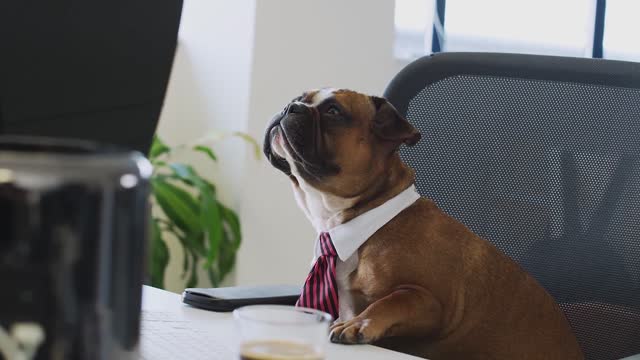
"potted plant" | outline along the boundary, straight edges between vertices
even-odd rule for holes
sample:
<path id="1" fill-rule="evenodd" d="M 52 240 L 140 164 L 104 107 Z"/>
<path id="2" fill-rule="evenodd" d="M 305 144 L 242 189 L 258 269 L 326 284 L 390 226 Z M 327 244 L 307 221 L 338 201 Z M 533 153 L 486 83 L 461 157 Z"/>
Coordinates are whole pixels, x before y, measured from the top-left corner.
<path id="1" fill-rule="evenodd" d="M 169 251 L 166 241 L 166 236 L 171 233 L 178 241 L 184 251 L 182 264 L 183 278 L 187 278 L 186 287 L 195 287 L 198 281 L 197 268 L 199 264 L 204 267 L 213 286 L 217 287 L 234 266 L 236 253 L 241 243 L 241 232 L 239 219 L 237 213 L 219 201 L 215 185 L 196 171 L 192 165 L 172 160 L 172 155 L 179 151 L 194 151 L 200 153 L 207 159 L 215 163 L 217 158 L 212 148 L 199 142 L 191 146 L 184 145 L 172 148 L 163 142 L 159 137 L 155 135 L 149 156 L 154 169 L 151 178 L 151 198 L 154 205 L 152 212 L 149 268 L 151 286 L 164 288 L 164 273 L 169 261 Z M 230 135 L 238 136 L 252 144 L 256 153 L 256 157 L 260 156 L 260 148 L 256 141 L 247 134 L 237 132 Z M 213 138 L 222 139 L 224 135 L 216 134 Z"/>

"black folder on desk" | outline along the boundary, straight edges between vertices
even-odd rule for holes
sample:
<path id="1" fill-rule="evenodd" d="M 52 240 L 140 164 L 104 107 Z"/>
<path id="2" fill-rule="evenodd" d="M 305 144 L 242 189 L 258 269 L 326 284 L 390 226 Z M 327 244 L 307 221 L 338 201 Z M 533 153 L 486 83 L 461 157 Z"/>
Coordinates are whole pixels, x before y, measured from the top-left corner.
<path id="1" fill-rule="evenodd" d="M 182 297 L 184 303 L 195 307 L 213 311 L 224 312 L 231 311 L 239 307 L 250 305 L 294 305 L 299 297 L 301 292 L 301 286 L 281 285 L 272 285 L 268 286 L 246 286 L 214 288 L 189 288 L 184 290 Z"/>

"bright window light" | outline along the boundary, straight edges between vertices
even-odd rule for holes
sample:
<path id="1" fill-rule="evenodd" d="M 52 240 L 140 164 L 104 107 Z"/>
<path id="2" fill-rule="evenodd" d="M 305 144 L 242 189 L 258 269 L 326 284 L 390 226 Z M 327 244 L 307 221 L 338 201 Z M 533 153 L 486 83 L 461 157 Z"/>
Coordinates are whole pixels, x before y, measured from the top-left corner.
<path id="1" fill-rule="evenodd" d="M 467 0 L 448 0 L 446 4 L 445 29 L 446 34 L 444 47 L 446 51 L 475 51 L 527 53 L 584 57 L 591 56 L 595 9 L 595 0 Z"/>
<path id="2" fill-rule="evenodd" d="M 607 0 L 605 16 L 605 26 L 603 48 L 603 54 L 605 58 L 623 60 L 640 61 L 640 22 L 637 18 L 640 13 L 640 1 L 636 0 Z"/>
<path id="3" fill-rule="evenodd" d="M 435 0 L 396 0 L 395 7 L 395 47 L 394 51 L 396 58 L 409 59 L 419 57 L 431 52 L 432 25 L 435 8 Z"/>

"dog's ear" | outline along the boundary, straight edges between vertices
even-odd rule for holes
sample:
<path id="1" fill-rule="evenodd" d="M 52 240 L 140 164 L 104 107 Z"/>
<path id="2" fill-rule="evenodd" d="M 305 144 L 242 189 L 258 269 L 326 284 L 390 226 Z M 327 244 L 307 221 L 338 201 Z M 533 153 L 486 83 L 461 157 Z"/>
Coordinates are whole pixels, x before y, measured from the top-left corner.
<path id="1" fill-rule="evenodd" d="M 376 110 L 372 123 L 372 127 L 374 134 L 383 140 L 397 143 L 396 147 L 403 143 L 409 146 L 413 146 L 421 139 L 421 135 L 414 126 L 407 121 L 386 99 L 380 97 L 372 96 L 371 98 Z"/>

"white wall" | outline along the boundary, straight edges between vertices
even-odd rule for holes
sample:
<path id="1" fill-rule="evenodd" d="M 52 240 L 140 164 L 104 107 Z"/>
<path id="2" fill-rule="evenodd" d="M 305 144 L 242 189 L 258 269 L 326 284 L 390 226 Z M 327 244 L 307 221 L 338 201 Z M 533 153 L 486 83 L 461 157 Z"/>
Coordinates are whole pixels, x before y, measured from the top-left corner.
<path id="1" fill-rule="evenodd" d="M 185 0 L 179 46 L 158 131 L 169 143 L 174 144 L 192 140 L 213 129 L 223 129 L 247 131 L 261 141 L 266 122 L 288 101 L 305 90 L 324 86 L 345 87 L 373 94 L 381 94 L 388 82 L 403 64 L 393 61 L 393 0 L 323 0 Z M 218 170 L 200 167 L 214 178 L 228 204 L 240 211 L 244 237 L 237 264 L 235 276 L 229 283 L 246 284 L 301 283 L 307 275 L 315 233 L 296 206 L 286 177 L 274 169 L 263 159 L 259 162 L 254 160 L 240 141 L 230 140 L 216 147 L 220 160 Z M 181 254 L 175 242 L 171 248 L 171 262 L 166 274 L 169 290 L 181 291 L 185 281 L 179 278 Z"/>
<path id="2" fill-rule="evenodd" d="M 214 130 L 247 130 L 249 90 L 254 29 L 255 0 L 185 0 L 179 34 L 179 43 L 159 125 L 158 133 L 167 142 L 174 145 L 192 141 Z M 210 166 L 209 162 L 198 156 L 182 156 L 177 158 L 193 161 L 200 172 L 211 177 L 218 186 L 219 195 L 225 203 L 235 209 L 239 209 L 242 190 L 237 184 L 243 175 L 246 146 L 240 140 L 230 139 L 213 146 L 220 160 L 217 167 Z M 176 240 L 170 242 L 170 263 L 165 273 L 167 289 L 180 292 L 184 287 L 185 282 L 181 277 L 182 252 Z M 207 281 L 200 281 L 201 286 L 207 286 Z M 202 273 L 200 279 L 206 280 Z"/>
<path id="3" fill-rule="evenodd" d="M 256 5 L 255 42 L 251 82 L 250 110 L 248 131 L 261 139 L 266 122 L 289 101 L 305 90 L 325 86 L 344 87 L 379 95 L 398 68 L 393 59 L 393 1 L 341 0 L 312 1 L 308 0 L 258 0 Z M 243 284 L 302 283 L 308 272 L 315 232 L 295 204 L 288 179 L 265 161 L 248 167 L 245 177 L 241 214 L 245 237 L 238 261 L 237 282 Z"/>

